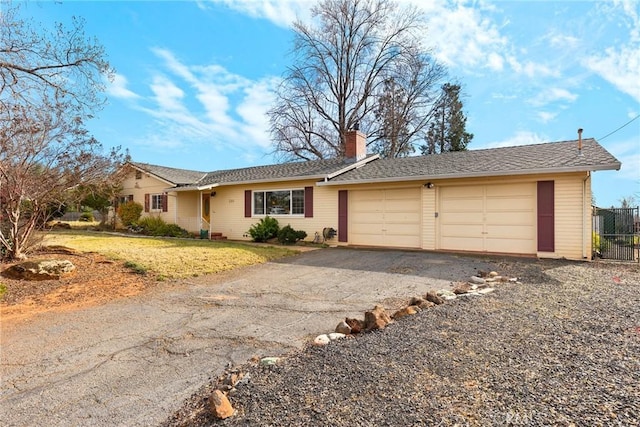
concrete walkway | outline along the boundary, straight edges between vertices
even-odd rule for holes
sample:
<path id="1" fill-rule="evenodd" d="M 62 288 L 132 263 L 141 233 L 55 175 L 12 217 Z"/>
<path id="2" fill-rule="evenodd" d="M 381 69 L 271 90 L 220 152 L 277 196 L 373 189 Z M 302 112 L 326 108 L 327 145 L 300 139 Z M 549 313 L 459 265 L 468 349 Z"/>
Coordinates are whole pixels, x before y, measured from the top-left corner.
<path id="1" fill-rule="evenodd" d="M 345 316 L 363 318 L 363 311 L 380 302 L 388 307 L 395 298 L 406 298 L 449 286 L 451 281 L 464 279 L 479 269 L 487 268 L 481 259 L 417 252 L 359 250 L 334 248 L 308 252 L 282 260 L 222 274 L 164 283 L 139 296 L 68 313 L 46 313 L 14 326 L 3 324 L 1 347 L 0 419 L 3 426 L 147 426 L 162 422 L 208 379 L 219 375 L 227 364 L 242 364 L 253 356 L 281 355 L 302 346 L 315 335 L 332 331 Z"/>

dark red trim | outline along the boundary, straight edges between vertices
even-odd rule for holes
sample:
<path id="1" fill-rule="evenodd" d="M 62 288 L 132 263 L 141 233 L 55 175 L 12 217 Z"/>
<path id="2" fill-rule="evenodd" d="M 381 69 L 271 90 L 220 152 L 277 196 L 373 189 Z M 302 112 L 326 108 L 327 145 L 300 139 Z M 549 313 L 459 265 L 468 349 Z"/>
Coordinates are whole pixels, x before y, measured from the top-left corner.
<path id="1" fill-rule="evenodd" d="M 304 214 L 305 218 L 312 218 L 313 216 L 313 188 L 314 187 L 310 186 L 304 188 Z"/>
<path id="2" fill-rule="evenodd" d="M 340 190 L 338 194 L 338 242 L 348 242 L 348 190 Z"/>
<path id="3" fill-rule="evenodd" d="M 554 201 L 554 181 L 539 181 L 537 184 L 537 250 L 541 252 L 555 252 L 555 223 L 554 214 L 555 210 Z"/>
<path id="4" fill-rule="evenodd" d="M 168 196 L 167 194 L 163 194 L 162 197 L 162 212 L 168 212 Z"/>
<path id="5" fill-rule="evenodd" d="M 251 204 L 252 191 L 250 190 L 245 190 L 244 201 L 244 218 L 248 218 L 252 216 L 251 208 L 252 202 Z"/>
<path id="6" fill-rule="evenodd" d="M 144 195 L 144 208 L 145 212 L 149 212 L 150 208 L 150 196 L 148 193 Z"/>

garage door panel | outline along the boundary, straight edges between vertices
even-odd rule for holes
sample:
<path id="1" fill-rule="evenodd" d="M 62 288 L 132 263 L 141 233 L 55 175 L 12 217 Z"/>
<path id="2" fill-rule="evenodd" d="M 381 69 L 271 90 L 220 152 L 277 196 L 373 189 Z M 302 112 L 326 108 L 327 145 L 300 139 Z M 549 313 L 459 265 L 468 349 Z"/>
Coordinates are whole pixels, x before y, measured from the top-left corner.
<path id="1" fill-rule="evenodd" d="M 533 212 L 492 212 L 486 214 L 486 223 L 489 225 L 513 225 L 530 226 L 532 218 Z"/>
<path id="2" fill-rule="evenodd" d="M 460 187 L 444 187 L 440 189 L 440 248 L 445 249 L 513 253 L 535 253 L 535 183 L 521 183 L 517 184 L 484 185 Z"/>
<path id="3" fill-rule="evenodd" d="M 368 190 L 352 191 L 350 211 L 350 219 L 351 223 L 349 241 L 353 244 L 398 247 L 420 247 L 421 238 L 420 227 L 422 219 L 421 210 L 421 188 L 409 188 L 407 189 Z"/>

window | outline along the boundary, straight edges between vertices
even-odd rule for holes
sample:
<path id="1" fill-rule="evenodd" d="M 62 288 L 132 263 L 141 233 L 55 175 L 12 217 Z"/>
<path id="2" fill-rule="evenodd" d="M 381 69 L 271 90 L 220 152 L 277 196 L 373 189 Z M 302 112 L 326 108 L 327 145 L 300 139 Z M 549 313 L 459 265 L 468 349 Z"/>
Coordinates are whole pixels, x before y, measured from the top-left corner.
<path id="1" fill-rule="evenodd" d="M 297 190 L 260 191 L 253 191 L 253 215 L 303 215 L 305 206 L 305 190 L 301 189 Z"/>
<path id="2" fill-rule="evenodd" d="M 138 180 L 142 179 L 142 172 L 138 170 L 136 170 L 135 175 L 135 179 Z"/>
<path id="3" fill-rule="evenodd" d="M 151 197 L 151 210 L 155 210 L 159 211 L 163 210 L 163 195 L 161 194 L 152 194 Z"/>
<path id="4" fill-rule="evenodd" d="M 118 199 L 118 203 L 119 205 L 124 204 L 128 202 L 133 201 L 133 195 L 126 195 L 124 196 L 120 196 Z"/>

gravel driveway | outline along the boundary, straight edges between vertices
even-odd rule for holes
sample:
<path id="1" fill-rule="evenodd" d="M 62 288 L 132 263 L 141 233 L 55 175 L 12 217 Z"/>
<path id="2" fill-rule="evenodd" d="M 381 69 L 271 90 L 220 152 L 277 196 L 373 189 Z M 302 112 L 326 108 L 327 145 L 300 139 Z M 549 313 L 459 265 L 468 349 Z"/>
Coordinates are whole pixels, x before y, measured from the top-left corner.
<path id="1" fill-rule="evenodd" d="M 221 274 L 163 283 L 138 296 L 72 312 L 40 314 L 27 322 L 2 325 L 0 373 L 0 418 L 3 426 L 139 426 L 156 425 L 167 419 L 191 395 L 212 377 L 219 375 L 227 364 L 240 365 L 254 356 L 278 355 L 303 347 L 310 337 L 333 330 L 338 321 L 347 316 L 361 316 L 363 311 L 381 302 L 390 307 L 405 298 L 448 286 L 452 280 L 464 279 L 479 269 L 491 269 L 491 260 L 416 252 L 355 250 L 335 248 L 308 252 L 283 260 Z"/>
<path id="2" fill-rule="evenodd" d="M 246 379 L 229 396 L 238 414 L 223 421 L 216 421 L 205 409 L 206 398 L 218 384 L 213 381 L 198 392 L 168 421 L 166 425 L 283 426 L 635 426 L 640 425 L 640 273 L 638 265 L 544 261 L 534 262 L 512 260 L 496 263 L 496 268 L 513 273 L 520 271 L 524 284 L 503 284 L 496 292 L 480 297 L 463 297 L 401 319 L 381 330 L 292 353 L 275 366 L 248 364 L 241 367 Z"/>

